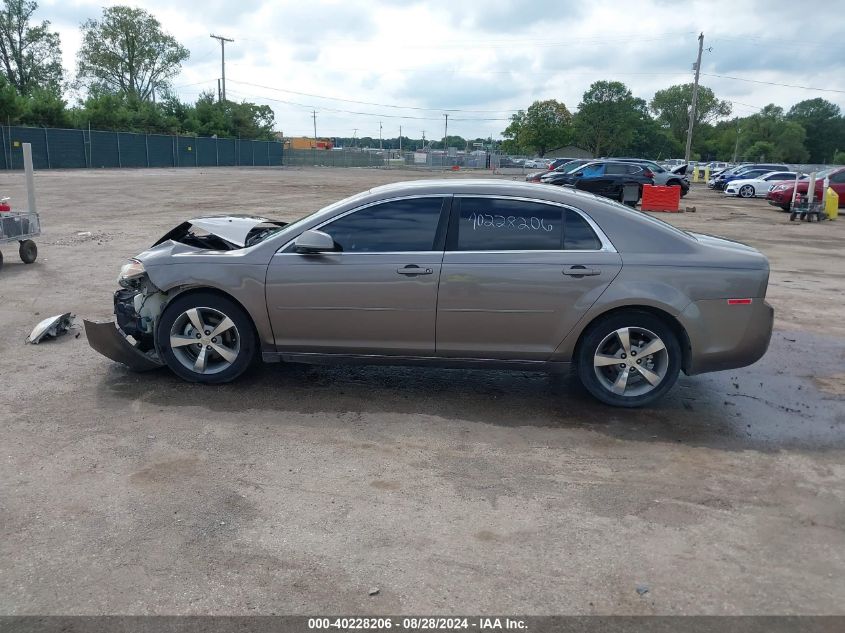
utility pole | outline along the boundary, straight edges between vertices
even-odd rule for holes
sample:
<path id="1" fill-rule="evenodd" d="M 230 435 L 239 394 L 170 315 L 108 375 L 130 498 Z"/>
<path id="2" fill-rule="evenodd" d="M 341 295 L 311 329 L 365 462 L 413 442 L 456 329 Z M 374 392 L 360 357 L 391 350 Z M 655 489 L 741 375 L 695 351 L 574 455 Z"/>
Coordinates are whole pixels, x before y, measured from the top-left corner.
<path id="1" fill-rule="evenodd" d="M 426 146 L 425 139 L 425 130 L 422 130 L 422 148 L 424 151 Z"/>
<path id="2" fill-rule="evenodd" d="M 741 129 L 738 124 L 737 129 L 737 133 L 734 152 L 733 154 L 733 158 L 732 162 L 737 163 L 739 139 L 740 140 Z"/>
<path id="3" fill-rule="evenodd" d="M 382 123 L 380 120 L 379 125 L 379 149 L 383 151 L 382 131 Z"/>
<path id="4" fill-rule="evenodd" d="M 402 128 L 400 124 L 399 129 L 399 151 L 401 155 L 402 149 Z"/>
<path id="5" fill-rule="evenodd" d="M 444 152 L 448 151 L 447 150 L 448 125 L 448 113 L 447 113 L 443 115 L 445 116 L 444 138 Z"/>
<path id="6" fill-rule="evenodd" d="M 234 40 L 232 39 L 217 35 L 211 34 L 210 37 L 219 40 L 221 47 L 221 61 L 222 83 L 222 101 L 226 102 L 225 66 L 225 42 L 234 42 Z"/>
<path id="7" fill-rule="evenodd" d="M 695 64 L 695 76 L 692 97 L 689 120 L 685 153 L 684 160 L 688 164 L 690 159 L 692 135 L 696 112 L 700 71 L 704 37 L 702 31 L 698 38 L 698 51 L 697 60 Z"/>
<path id="8" fill-rule="evenodd" d="M 312 113 L 313 122 L 314 138 L 315 142 L 314 145 L 315 150 L 317 146 L 317 137 L 316 116 L 316 110 L 313 110 Z"/>
<path id="9" fill-rule="evenodd" d="M 221 81 L 218 77 L 217 81 L 218 95 L 218 102 L 222 101 L 221 85 Z"/>
<path id="10" fill-rule="evenodd" d="M 353 131 L 353 147 L 357 147 L 357 129 L 356 127 Z"/>

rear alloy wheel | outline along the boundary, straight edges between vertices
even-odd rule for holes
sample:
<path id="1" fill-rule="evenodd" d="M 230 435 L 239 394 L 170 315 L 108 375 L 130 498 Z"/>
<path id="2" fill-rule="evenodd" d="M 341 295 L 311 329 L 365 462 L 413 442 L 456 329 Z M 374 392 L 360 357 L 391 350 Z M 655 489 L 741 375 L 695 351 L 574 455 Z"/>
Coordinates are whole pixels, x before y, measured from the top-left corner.
<path id="1" fill-rule="evenodd" d="M 754 196 L 755 192 L 754 187 L 750 185 L 743 185 L 739 190 L 739 196 L 743 198 L 750 198 Z"/>
<path id="2" fill-rule="evenodd" d="M 230 382 L 244 372 L 252 363 L 256 353 L 256 343 L 253 325 L 245 311 L 233 300 L 211 293 L 199 292 L 180 297 L 167 306 L 158 323 L 156 333 L 157 346 L 164 361 L 173 372 L 187 381 L 212 384 Z"/>
<path id="3" fill-rule="evenodd" d="M 615 314 L 592 325 L 585 334 L 580 345 L 577 360 L 578 375 L 585 388 L 596 398 L 606 404 L 629 408 L 645 406 L 658 400 L 674 385 L 680 371 L 681 351 L 675 334 L 662 320 L 648 313 L 633 311 Z"/>

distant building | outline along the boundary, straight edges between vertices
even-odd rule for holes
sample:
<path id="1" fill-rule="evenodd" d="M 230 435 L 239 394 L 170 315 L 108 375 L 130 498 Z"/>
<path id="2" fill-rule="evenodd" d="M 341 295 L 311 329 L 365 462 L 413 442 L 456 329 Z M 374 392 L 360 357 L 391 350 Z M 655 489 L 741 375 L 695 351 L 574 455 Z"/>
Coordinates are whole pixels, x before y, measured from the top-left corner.
<path id="1" fill-rule="evenodd" d="M 587 159 L 594 158 L 593 154 L 586 150 L 575 146 L 570 145 L 548 151 L 544 156 L 546 158 L 560 158 Z"/>
<path id="2" fill-rule="evenodd" d="M 283 139 L 283 146 L 285 150 L 308 150 L 312 149 L 323 150 L 331 150 L 334 146 L 332 140 L 327 138 L 299 137 L 289 137 Z"/>

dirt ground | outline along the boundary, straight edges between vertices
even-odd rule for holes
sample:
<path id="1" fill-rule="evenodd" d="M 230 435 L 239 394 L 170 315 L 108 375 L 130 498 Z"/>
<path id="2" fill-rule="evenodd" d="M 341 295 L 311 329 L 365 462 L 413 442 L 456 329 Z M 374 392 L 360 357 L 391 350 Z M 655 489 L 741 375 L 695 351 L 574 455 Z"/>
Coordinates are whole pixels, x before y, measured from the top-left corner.
<path id="1" fill-rule="evenodd" d="M 421 172 L 354 169 L 220 169 L 37 172 L 37 193 L 44 228 L 36 264 L 23 266 L 13 246 L 0 246 L 6 261 L 0 282 L 0 614 L 352 614 L 356 613 L 691 614 L 845 614 L 845 221 L 799 224 L 761 200 L 725 200 L 717 193 L 696 187 L 683 202 L 696 213 L 660 215 L 678 226 L 749 242 L 769 256 L 772 266 L 769 299 L 776 309 L 776 327 L 769 353 L 752 368 L 681 379 L 671 395 L 651 410 L 611 410 L 592 401 L 572 379 L 519 372 L 271 365 L 229 385 L 212 388 L 182 383 L 165 371 L 136 375 L 91 351 L 81 330 L 35 347 L 23 342 L 36 321 L 65 310 L 85 318 L 108 319 L 118 266 L 184 218 L 206 213 L 253 212 L 289 219 L 376 184 L 428 176 Z M 0 173 L 0 191 L 21 206 L 25 199 L 21 173 Z"/>

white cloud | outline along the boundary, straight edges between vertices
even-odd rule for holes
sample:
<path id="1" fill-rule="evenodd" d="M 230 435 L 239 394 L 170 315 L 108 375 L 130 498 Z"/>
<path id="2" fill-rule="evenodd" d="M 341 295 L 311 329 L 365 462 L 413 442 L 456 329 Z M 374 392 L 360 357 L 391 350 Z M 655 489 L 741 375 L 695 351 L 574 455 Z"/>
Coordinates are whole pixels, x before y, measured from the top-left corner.
<path id="1" fill-rule="evenodd" d="M 688 3 L 665 0 L 581 2 L 486 0 L 482 2 L 355 0 L 180 0 L 146 0 L 136 3 L 157 16 L 164 28 L 187 46 L 193 54 L 174 83 L 185 100 L 193 98 L 202 90 L 215 89 L 220 70 L 219 45 L 208 33 L 220 33 L 236 39 L 226 47 L 229 97 L 270 104 L 275 110 L 279 128 L 290 134 L 312 134 L 311 109 L 317 109 L 318 134 L 327 136 L 378 135 L 380 120 L 386 136 L 396 136 L 399 124 L 411 136 L 442 134 L 443 109 L 496 111 L 450 113 L 450 132 L 472 137 L 493 135 L 506 127 L 506 122 L 479 119 L 501 118 L 539 98 L 558 98 L 574 111 L 585 89 L 595 80 L 612 79 L 625 82 L 636 96 L 648 99 L 661 87 L 690 81 L 698 31 L 705 32 L 704 72 L 773 82 L 844 89 L 845 59 L 841 38 L 845 15 L 819 2 L 803 2 L 800 9 L 790 0 L 747 0 L 743 3 L 716 1 Z M 799 100 L 821 96 L 845 107 L 845 94 L 812 91 L 705 76 L 701 80 L 723 98 L 758 106 L 774 102 L 787 108 Z M 64 63 L 72 72 L 80 40 L 78 26 L 85 19 L 99 16 L 102 6 L 120 3 L 115 0 L 42 0 L 37 17 L 51 20 L 62 36 Z M 330 96 L 348 100 L 431 109 L 399 109 L 324 99 L 295 93 Z M 751 113 L 749 106 L 736 106 L 737 114 Z"/>

